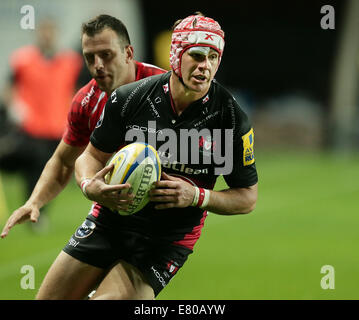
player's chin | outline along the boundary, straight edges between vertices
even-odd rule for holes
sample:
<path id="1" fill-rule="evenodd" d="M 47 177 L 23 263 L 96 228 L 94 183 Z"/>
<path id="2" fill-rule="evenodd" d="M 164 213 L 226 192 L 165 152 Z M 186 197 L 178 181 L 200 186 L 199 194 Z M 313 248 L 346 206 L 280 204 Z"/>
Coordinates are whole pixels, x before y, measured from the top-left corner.
<path id="1" fill-rule="evenodd" d="M 109 92 L 113 91 L 113 82 L 107 77 L 103 79 L 96 79 L 96 81 L 99 87 L 102 91 Z"/>
<path id="2" fill-rule="evenodd" d="M 208 79 L 206 79 L 202 81 L 200 81 L 194 78 L 193 77 L 189 83 L 189 87 L 194 91 L 200 92 L 206 90 L 210 87 L 210 80 Z"/>
<path id="3" fill-rule="evenodd" d="M 188 87 L 193 91 L 197 93 L 206 92 L 208 91 L 209 87 L 209 83 L 205 82 L 207 83 L 202 82 L 204 83 L 191 83 Z"/>

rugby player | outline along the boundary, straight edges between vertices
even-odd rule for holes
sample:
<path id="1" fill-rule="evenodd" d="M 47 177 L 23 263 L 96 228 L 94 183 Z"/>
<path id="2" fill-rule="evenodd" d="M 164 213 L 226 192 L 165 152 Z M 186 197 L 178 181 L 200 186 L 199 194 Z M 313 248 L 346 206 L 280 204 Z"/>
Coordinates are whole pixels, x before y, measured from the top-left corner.
<path id="1" fill-rule="evenodd" d="M 192 252 L 201 232 L 208 211 L 222 215 L 247 214 L 255 208 L 257 197 L 257 174 L 253 152 L 253 130 L 246 115 L 228 91 L 214 80 L 224 50 L 224 32 L 215 20 L 196 14 L 179 21 L 174 27 L 170 54 L 171 72 L 151 77 L 120 87 L 113 92 L 105 107 L 86 149 L 76 161 L 75 173 L 77 182 L 86 196 L 91 200 L 98 200 L 104 197 L 108 200 L 108 207 L 95 202 L 85 221 L 76 231 L 50 268 L 38 292 L 37 299 L 63 299 L 67 298 L 82 299 L 102 280 L 92 299 L 152 299 L 156 297 L 183 265 Z M 179 163 L 180 157 L 173 159 L 169 153 L 161 159 L 166 165 L 161 179 L 150 192 L 151 202 L 138 212 L 129 216 L 123 216 L 111 210 L 119 206 L 122 197 L 118 195 L 109 200 L 103 191 L 106 187 L 102 174 L 111 155 L 122 146 L 132 142 L 125 139 L 127 130 L 134 130 L 139 127 L 148 129 L 143 131 L 146 143 L 149 136 L 149 120 L 156 124 L 157 148 L 166 143 L 159 136 L 161 131 L 171 129 L 179 136 L 180 129 L 187 129 L 232 130 L 231 139 L 220 144 L 232 144 L 233 150 L 233 169 L 223 176 L 230 189 L 219 191 L 212 190 L 218 175 L 215 161 L 205 161 L 204 157 L 197 163 Z M 219 143 L 215 145 L 213 137 L 199 137 L 198 148 L 200 152 L 212 155 Z M 182 143 L 178 141 L 178 154 L 185 152 L 191 154 L 192 150 L 181 150 Z"/>
<path id="2" fill-rule="evenodd" d="M 54 153 L 48 161 L 30 197 L 25 204 L 13 212 L 4 227 L 1 235 L 2 239 L 7 236 L 10 230 L 14 225 L 27 221 L 37 222 L 40 215 L 40 209 L 58 195 L 68 183 L 74 170 L 75 161 L 84 150 L 88 143 L 91 134 L 106 103 L 108 97 L 114 89 L 120 86 L 152 75 L 164 73 L 166 71 L 155 66 L 139 62 L 134 59 L 134 49 L 131 44 L 127 29 L 121 21 L 109 15 L 100 15 L 82 25 L 82 48 L 85 61 L 93 79 L 74 96 L 68 116 L 67 127 L 62 139 Z M 106 198 L 103 203 L 106 204 Z"/>

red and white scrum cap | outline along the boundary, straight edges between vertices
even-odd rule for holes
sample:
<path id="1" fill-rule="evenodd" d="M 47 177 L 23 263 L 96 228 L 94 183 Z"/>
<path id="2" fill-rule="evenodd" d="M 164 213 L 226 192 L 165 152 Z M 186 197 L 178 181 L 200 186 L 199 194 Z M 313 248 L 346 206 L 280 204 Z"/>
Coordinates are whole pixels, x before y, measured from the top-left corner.
<path id="1" fill-rule="evenodd" d="M 173 71 L 181 78 L 181 58 L 183 53 L 188 49 L 194 47 L 205 47 L 212 48 L 219 53 L 219 60 L 218 67 L 223 53 L 224 45 L 224 32 L 216 21 L 211 18 L 198 15 L 192 15 L 182 20 L 175 28 L 172 34 L 172 39 L 170 53 L 170 64 Z M 202 50 L 204 54 L 206 50 Z"/>

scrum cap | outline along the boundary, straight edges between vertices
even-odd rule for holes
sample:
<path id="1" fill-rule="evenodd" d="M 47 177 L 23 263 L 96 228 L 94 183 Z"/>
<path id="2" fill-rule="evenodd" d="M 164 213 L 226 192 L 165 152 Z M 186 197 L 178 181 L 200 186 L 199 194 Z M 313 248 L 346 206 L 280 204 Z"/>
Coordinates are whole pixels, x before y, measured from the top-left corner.
<path id="1" fill-rule="evenodd" d="M 224 32 L 216 21 L 211 18 L 198 15 L 193 15 L 184 19 L 177 25 L 172 34 L 172 39 L 170 53 L 170 64 L 173 71 L 181 78 L 181 58 L 183 53 L 188 49 L 194 47 L 211 47 L 219 53 L 219 64 L 223 53 L 224 45 Z"/>

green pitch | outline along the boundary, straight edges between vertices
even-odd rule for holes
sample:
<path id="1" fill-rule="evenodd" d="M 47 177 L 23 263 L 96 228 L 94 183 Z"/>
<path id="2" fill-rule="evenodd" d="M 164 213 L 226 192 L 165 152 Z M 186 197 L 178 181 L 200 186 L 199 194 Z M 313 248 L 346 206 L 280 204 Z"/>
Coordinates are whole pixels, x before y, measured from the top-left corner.
<path id="1" fill-rule="evenodd" d="M 195 247 L 195 251 L 165 290 L 159 295 L 158 299 L 359 299 L 359 256 L 358 252 L 359 240 L 358 230 L 359 220 L 359 157 L 334 156 L 330 154 L 281 152 L 257 153 L 256 158 L 260 182 L 257 208 L 251 214 L 240 216 L 221 216 L 210 214 L 206 220 L 201 238 Z M 0 299 L 33 299 L 46 272 L 57 255 L 87 214 L 90 204 L 81 194 L 73 181 L 62 194 L 49 207 L 50 230 L 43 234 L 34 234 L 28 225 L 16 226 L 6 239 L 0 239 Z M 20 178 L 2 173 L 2 181 L 8 209 L 12 210 L 22 203 L 22 182 Z M 21 267 L 31 265 L 35 272 L 35 289 L 21 289 L 21 280 L 26 274 L 21 274 Z M 334 269 L 334 289 L 322 290 L 321 279 L 328 273 L 320 273 L 324 265 L 331 265 Z M 216 187 L 225 187 L 221 179 Z M 5 217 L 0 216 L 2 229 Z"/>

